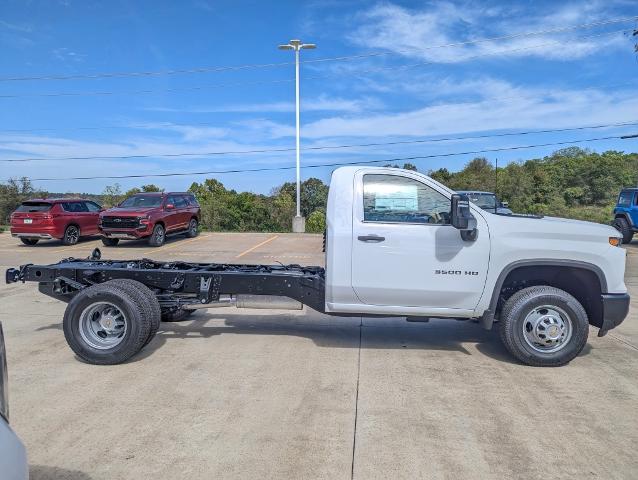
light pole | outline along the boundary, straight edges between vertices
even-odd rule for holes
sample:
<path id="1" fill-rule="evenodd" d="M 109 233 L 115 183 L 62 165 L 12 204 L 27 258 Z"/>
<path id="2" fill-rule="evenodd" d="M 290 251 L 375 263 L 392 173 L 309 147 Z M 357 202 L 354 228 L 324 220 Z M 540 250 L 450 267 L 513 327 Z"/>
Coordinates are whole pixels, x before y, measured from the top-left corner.
<path id="1" fill-rule="evenodd" d="M 295 84 L 296 96 L 296 215 L 292 221 L 293 232 L 302 233 L 305 231 L 305 218 L 301 216 L 300 203 L 300 97 L 299 64 L 299 53 L 301 49 L 316 49 L 316 44 L 304 44 L 299 39 L 292 40 L 287 44 L 283 45 L 279 45 L 278 49 L 285 50 L 294 50 L 295 54 L 295 76 L 296 80 Z"/>

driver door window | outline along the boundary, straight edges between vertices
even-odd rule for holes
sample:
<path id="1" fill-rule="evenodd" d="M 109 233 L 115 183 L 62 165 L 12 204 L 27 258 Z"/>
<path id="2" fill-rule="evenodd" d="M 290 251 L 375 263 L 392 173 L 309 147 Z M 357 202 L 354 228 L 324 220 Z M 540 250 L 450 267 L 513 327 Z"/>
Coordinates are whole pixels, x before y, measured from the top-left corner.
<path id="1" fill-rule="evenodd" d="M 406 177 L 395 175 L 384 175 L 369 174 L 363 176 L 363 194 L 364 222 L 437 224 L 442 225 L 449 224 L 449 218 L 451 202 L 447 197 L 428 186 L 416 180 Z"/>

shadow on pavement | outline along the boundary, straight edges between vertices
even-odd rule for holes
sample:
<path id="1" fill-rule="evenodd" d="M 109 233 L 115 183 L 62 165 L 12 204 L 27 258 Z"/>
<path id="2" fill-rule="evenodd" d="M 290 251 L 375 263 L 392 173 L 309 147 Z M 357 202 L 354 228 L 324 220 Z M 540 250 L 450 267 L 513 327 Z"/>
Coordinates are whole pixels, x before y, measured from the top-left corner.
<path id="1" fill-rule="evenodd" d="M 35 465 L 31 465 L 29 469 L 29 480 L 91 480 L 90 476 L 83 472 L 61 468 L 53 466 Z"/>
<path id="2" fill-rule="evenodd" d="M 319 347 L 342 348 L 359 348 L 359 323 L 353 323 L 353 318 L 343 319 L 343 324 L 339 325 L 340 317 L 327 317 L 326 321 L 306 320 L 309 316 L 292 316 L 283 314 L 269 315 L 228 315 L 200 313 L 183 322 L 161 323 L 160 328 L 155 337 L 142 351 L 126 363 L 132 363 L 146 359 L 171 339 L 196 339 L 213 337 L 221 335 L 249 335 L 292 336 L 310 339 Z M 483 330 L 478 324 L 470 321 L 442 320 L 433 320 L 427 323 L 407 323 L 402 317 L 375 325 L 373 320 L 365 320 L 362 326 L 362 349 L 416 349 L 438 351 L 450 351 L 471 355 L 464 345 L 475 344 L 477 350 L 486 356 L 505 363 L 518 364 L 505 348 L 499 337 L 497 324 L 492 331 Z M 37 331 L 54 329 L 62 330 L 61 322 L 39 327 Z M 588 343 L 579 356 L 588 355 L 593 348 Z M 202 324 L 208 321 L 216 321 L 213 325 Z"/>

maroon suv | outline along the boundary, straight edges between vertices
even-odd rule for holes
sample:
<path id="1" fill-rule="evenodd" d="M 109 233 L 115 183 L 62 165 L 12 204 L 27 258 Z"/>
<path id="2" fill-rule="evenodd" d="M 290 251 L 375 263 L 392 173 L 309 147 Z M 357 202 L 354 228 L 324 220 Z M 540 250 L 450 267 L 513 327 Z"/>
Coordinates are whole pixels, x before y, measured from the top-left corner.
<path id="1" fill-rule="evenodd" d="M 163 244 L 167 236 L 179 234 L 184 234 L 188 237 L 197 237 L 200 214 L 200 207 L 193 194 L 181 192 L 169 193 L 142 193 L 131 196 L 121 202 L 118 206 L 102 212 L 99 219 L 99 226 L 104 246 L 116 246 L 120 239 L 136 239 L 147 238 L 149 245 L 156 247 Z"/>
<path id="2" fill-rule="evenodd" d="M 32 246 L 42 239 L 61 239 L 65 245 L 74 245 L 83 236 L 95 235 L 99 233 L 98 228 L 98 217 L 102 207 L 96 203 L 88 200 L 68 198 L 58 199 L 34 199 L 23 202 L 10 216 L 11 233 L 13 237 L 18 237 L 24 244 Z"/>

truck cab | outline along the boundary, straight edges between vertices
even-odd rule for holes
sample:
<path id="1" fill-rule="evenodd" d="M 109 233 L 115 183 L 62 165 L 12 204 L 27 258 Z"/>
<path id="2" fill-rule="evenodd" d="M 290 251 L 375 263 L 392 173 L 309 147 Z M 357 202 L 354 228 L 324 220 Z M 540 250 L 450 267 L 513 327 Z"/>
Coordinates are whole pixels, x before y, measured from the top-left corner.
<path id="1" fill-rule="evenodd" d="M 502 320 L 511 299 L 523 291 L 534 298 L 529 303 L 530 321 L 519 328 L 532 330 L 509 340 L 530 343 L 532 355 L 559 352 L 561 343 L 575 334 L 574 318 L 578 312 L 567 313 L 566 304 L 580 305 L 589 323 L 599 328 L 601 336 L 622 321 L 628 311 L 629 299 L 624 282 L 625 251 L 620 247 L 619 233 L 610 226 L 572 220 L 534 216 L 498 215 L 482 209 L 443 185 L 420 173 L 392 168 L 346 167 L 333 172 L 328 202 L 326 246 L 326 311 L 334 313 L 476 319 L 489 329 L 495 319 Z M 459 214 L 452 206 L 460 196 L 466 213 L 473 219 L 471 231 L 455 228 L 455 219 Z M 532 312 L 536 297 L 560 304 Z M 544 328 L 552 331 L 551 337 L 543 333 Z"/>

